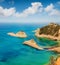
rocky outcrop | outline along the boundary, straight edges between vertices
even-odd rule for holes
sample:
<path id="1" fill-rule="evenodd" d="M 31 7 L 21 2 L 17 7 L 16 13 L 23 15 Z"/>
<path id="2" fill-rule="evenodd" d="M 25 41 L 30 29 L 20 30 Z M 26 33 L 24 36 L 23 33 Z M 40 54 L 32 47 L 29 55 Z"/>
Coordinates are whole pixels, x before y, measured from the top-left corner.
<path id="1" fill-rule="evenodd" d="M 33 40 L 35 39 L 30 39 L 32 40 L 25 41 L 24 44 L 32 47 L 40 50 L 42 50 L 44 49 L 37 45 L 37 43 Z"/>
<path id="2" fill-rule="evenodd" d="M 58 57 L 55 62 L 55 65 L 60 65 L 60 57 Z"/>
<path id="3" fill-rule="evenodd" d="M 34 32 L 39 32 L 40 30 L 40 28 L 35 29 L 37 30 L 31 31 Z"/>
<path id="4" fill-rule="evenodd" d="M 27 37 L 26 33 L 21 31 L 15 34 L 17 35 L 15 36 L 19 37 L 23 37 L 23 38 Z"/>
<path id="5" fill-rule="evenodd" d="M 52 56 L 51 55 L 49 62 L 49 64 L 47 65 L 55 65 L 55 58 Z"/>
<path id="6" fill-rule="evenodd" d="M 16 34 L 12 32 L 6 33 L 11 36 L 23 38 L 27 37 L 26 33 L 22 31 L 18 32 Z"/>
<path id="7" fill-rule="evenodd" d="M 60 65 L 60 57 L 55 58 L 52 56 L 51 55 L 50 62 L 48 65 Z"/>
<path id="8" fill-rule="evenodd" d="M 35 36 L 40 37 L 44 37 L 54 40 L 60 40 L 60 25 L 52 23 L 50 24 L 39 29 L 38 28 L 35 34 Z"/>
<path id="9" fill-rule="evenodd" d="M 59 53 L 60 53 L 60 47 L 52 47 L 47 50 L 53 51 Z"/>

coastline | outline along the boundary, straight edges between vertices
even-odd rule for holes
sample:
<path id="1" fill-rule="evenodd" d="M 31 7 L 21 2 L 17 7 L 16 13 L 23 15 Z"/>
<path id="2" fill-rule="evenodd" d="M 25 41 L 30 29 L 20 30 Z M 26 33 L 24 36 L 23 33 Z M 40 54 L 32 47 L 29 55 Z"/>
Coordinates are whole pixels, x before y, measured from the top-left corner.
<path id="1" fill-rule="evenodd" d="M 12 31 L 16 33 L 18 30 L 20 30 L 21 27 L 17 26 L 17 28 L 16 27 L 16 26 L 12 28 L 11 26 L 10 28 L 7 29 L 7 26 L 6 29 L 4 28 L 4 31 L 1 33 L 2 35 L 1 35 L 2 37 L 1 38 L 2 38 L 3 36 L 7 36 L 5 38 L 8 38 L 9 40 L 7 40 L 6 41 L 3 38 L 2 41 L 4 41 L 4 42 L 2 42 L 3 47 L 5 45 L 6 47 L 4 47 L 4 49 L 3 48 L 0 48 L 0 49 L 3 49 L 3 51 L 2 52 L 5 52 L 7 54 L 9 53 L 7 52 L 8 50 L 7 49 L 10 49 L 10 51 L 12 51 L 13 53 L 10 54 L 14 56 L 16 54 L 22 53 L 20 54 L 20 57 L 17 58 L 17 59 L 14 57 L 14 59 L 11 58 L 11 60 L 9 60 L 9 62 L 10 62 L 9 65 L 11 65 L 13 63 L 13 65 L 14 65 L 14 63 L 16 63 L 16 65 L 18 65 L 18 62 L 20 64 L 21 63 L 21 65 L 24 65 L 25 62 L 26 62 L 26 65 L 28 64 L 34 65 L 35 64 L 35 65 L 45 65 L 45 64 L 47 65 L 46 63 L 48 63 L 49 61 L 48 61 L 51 55 L 54 55 L 55 53 L 54 54 L 49 51 L 46 51 L 46 50 L 36 50 L 36 49 L 33 49 L 27 46 L 25 46 L 23 44 L 24 41 L 27 41 L 32 38 L 36 41 L 36 43 L 38 43 L 38 46 L 41 42 L 39 41 L 39 43 L 37 42 L 38 41 L 37 38 L 35 38 L 35 36 L 33 36 L 34 34 L 31 32 L 33 30 L 33 27 L 30 26 L 30 27 L 27 28 L 26 26 L 24 28 L 22 28 L 25 32 L 28 32 L 28 37 L 26 39 L 24 38 L 24 39 L 21 39 L 21 38 L 11 37 L 12 36 L 6 35 L 6 33 L 8 33 L 9 31 Z M 6 63 L 8 63 L 9 56 L 7 60 Z M 9 55 L 6 55 L 2 60 L 4 60 L 5 57 Z M 36 28 L 39 28 L 35 26 L 34 30 Z M 6 48 L 6 52 L 4 50 Z M 28 31 L 25 31 L 25 30 L 28 30 Z M 31 35 L 31 37 L 29 35 Z M 42 44 L 45 43 L 44 42 Z M 9 43 L 8 45 L 7 43 Z M 17 53 L 15 53 L 17 51 Z M 23 58 L 21 59 L 21 57 Z M 22 61 L 24 61 L 24 63 Z M 34 62 L 32 63 L 32 61 Z M 2 30 L 0 29 L 0 30 Z M 18 29 L 16 30 L 16 29 Z M 5 34 L 4 33 L 5 32 Z M 8 42 L 6 43 L 6 42 Z M 5 44 L 3 45 L 3 44 Z M 12 45 L 14 45 L 12 46 Z M 12 50 L 13 49 L 13 51 Z M 45 58 L 43 59 L 43 58 Z M 27 62 L 27 61 L 29 61 Z M 13 62 L 15 62 L 13 63 Z M 22 26 L 23 27 L 23 26 Z M 29 30 L 30 30 L 30 31 Z M 4 35 L 3 34 L 4 34 Z M 2 36 L 3 35 L 3 36 Z M 50 43 L 49 43 L 50 44 Z M 11 47 L 10 46 L 11 46 Z M 14 55 L 13 55 L 14 54 Z M 33 58 L 33 59 L 32 59 Z M 29 59 L 29 60 L 28 60 Z M 18 61 L 17 61 L 18 60 Z M 21 61 L 20 61 L 21 60 Z M 17 61 L 17 62 L 16 61 Z M 2 62 L 3 63 L 3 62 Z M 12 63 L 11 62 L 12 62 Z M 1 64 L 1 63 L 0 64 Z"/>
<path id="2" fill-rule="evenodd" d="M 56 36 L 49 35 L 48 33 L 48 35 L 44 34 L 38 34 L 40 33 L 40 29 L 38 27 L 38 29 L 33 32 L 35 32 L 35 36 L 39 38 L 41 37 L 48 38 L 52 40 L 59 41 L 60 39 L 60 28 L 59 30 L 57 38 Z"/>

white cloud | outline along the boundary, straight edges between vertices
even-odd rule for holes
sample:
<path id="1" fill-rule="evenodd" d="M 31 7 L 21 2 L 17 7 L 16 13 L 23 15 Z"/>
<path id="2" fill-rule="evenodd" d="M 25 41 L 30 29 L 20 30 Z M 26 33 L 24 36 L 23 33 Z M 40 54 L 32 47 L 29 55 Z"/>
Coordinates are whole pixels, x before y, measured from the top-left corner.
<path id="1" fill-rule="evenodd" d="M 0 6 L 0 16 L 7 16 L 5 17 L 12 16 L 15 12 L 15 8 L 8 8 L 10 9 L 4 8 Z"/>
<path id="2" fill-rule="evenodd" d="M 56 16 L 60 15 L 60 11 L 56 9 L 55 8 L 53 4 L 48 5 L 45 9 L 44 8 L 45 12 L 46 12 L 50 15 L 52 16 L 53 15 L 58 15 Z"/>
<path id="3" fill-rule="evenodd" d="M 35 3 L 31 3 L 31 7 L 29 7 L 22 12 L 23 13 L 17 13 L 19 12 L 15 13 L 16 18 L 17 17 L 25 17 L 29 15 L 35 14 L 39 12 L 42 12 L 42 4 L 39 2 L 33 2 Z"/>
<path id="4" fill-rule="evenodd" d="M 60 15 L 60 11 L 56 9 L 55 9 L 55 6 L 52 3 L 45 8 L 43 8 L 43 6 L 41 2 L 33 2 L 33 3 L 31 3 L 31 6 L 21 12 L 16 12 L 16 9 L 14 7 L 12 7 L 8 9 L 8 8 L 4 8 L 2 6 L 0 6 L 0 16 L 5 16 L 5 17 L 14 16 L 14 17 L 26 17 L 30 15 L 34 15 L 34 14 L 39 13 L 40 14 L 41 13 L 41 14 L 45 12 L 47 12 L 49 15 Z M 44 11 L 43 10 L 44 10 Z M 42 11 L 43 11 L 43 12 Z M 41 13 L 42 12 L 42 13 Z"/>
<path id="5" fill-rule="evenodd" d="M 16 12 L 15 8 L 8 8 L 10 9 L 4 8 L 0 6 L 0 16 L 9 16 L 22 17 L 26 17 L 26 16 L 35 14 L 39 12 L 42 12 L 43 8 L 42 9 L 42 4 L 39 2 L 35 2 L 30 4 L 32 5 L 26 9 L 22 12 L 20 13 L 21 12 Z"/>
<path id="6" fill-rule="evenodd" d="M 56 16 L 60 15 L 60 11 L 55 9 L 51 11 L 50 14 L 51 15 L 58 15 Z"/>
<path id="7" fill-rule="evenodd" d="M 55 5 L 52 4 L 48 5 L 45 9 L 46 12 L 49 12 L 53 10 L 54 6 Z"/>

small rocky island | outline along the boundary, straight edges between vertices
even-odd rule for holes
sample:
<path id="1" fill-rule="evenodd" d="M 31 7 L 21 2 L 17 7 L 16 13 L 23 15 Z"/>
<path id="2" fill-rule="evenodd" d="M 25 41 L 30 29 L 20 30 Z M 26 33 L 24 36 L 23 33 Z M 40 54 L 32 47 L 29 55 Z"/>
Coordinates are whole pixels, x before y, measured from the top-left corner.
<path id="1" fill-rule="evenodd" d="M 22 31 L 20 31 L 16 33 L 11 32 L 7 33 L 8 35 L 16 37 L 25 38 L 27 37 L 26 33 Z"/>
<path id="2" fill-rule="evenodd" d="M 24 44 L 37 49 L 42 50 L 43 50 L 43 48 L 39 46 L 38 45 L 34 40 L 35 39 L 30 39 L 32 40 L 25 41 Z"/>

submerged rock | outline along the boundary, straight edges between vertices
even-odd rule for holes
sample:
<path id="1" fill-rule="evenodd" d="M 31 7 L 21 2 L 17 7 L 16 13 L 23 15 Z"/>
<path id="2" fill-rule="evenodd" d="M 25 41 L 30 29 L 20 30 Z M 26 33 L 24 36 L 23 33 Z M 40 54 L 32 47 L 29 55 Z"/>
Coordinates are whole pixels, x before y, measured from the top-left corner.
<path id="1" fill-rule="evenodd" d="M 16 37 L 20 37 L 23 38 L 27 37 L 26 33 L 21 31 L 19 32 L 16 33 L 16 34 L 12 32 L 8 33 L 8 35 Z"/>
<path id="2" fill-rule="evenodd" d="M 32 40 L 25 41 L 24 44 L 32 47 L 38 49 L 42 50 L 44 49 L 37 45 L 37 43 L 33 40 L 35 39 L 30 39 Z"/>

